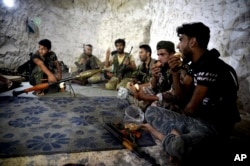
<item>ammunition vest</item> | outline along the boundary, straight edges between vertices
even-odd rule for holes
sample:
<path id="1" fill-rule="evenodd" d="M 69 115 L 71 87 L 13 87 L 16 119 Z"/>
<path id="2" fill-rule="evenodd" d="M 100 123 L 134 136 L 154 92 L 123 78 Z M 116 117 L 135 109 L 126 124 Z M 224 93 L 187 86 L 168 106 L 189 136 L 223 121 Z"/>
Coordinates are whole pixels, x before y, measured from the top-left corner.
<path id="1" fill-rule="evenodd" d="M 112 55 L 114 56 L 113 59 L 113 71 L 114 75 L 120 79 L 125 78 L 131 77 L 132 74 L 132 70 L 127 68 L 126 67 L 123 63 L 126 58 L 128 58 L 130 63 L 130 59 L 129 54 L 130 55 L 129 53 L 125 53 L 125 55 L 120 65 L 118 59 L 118 54 Z"/>

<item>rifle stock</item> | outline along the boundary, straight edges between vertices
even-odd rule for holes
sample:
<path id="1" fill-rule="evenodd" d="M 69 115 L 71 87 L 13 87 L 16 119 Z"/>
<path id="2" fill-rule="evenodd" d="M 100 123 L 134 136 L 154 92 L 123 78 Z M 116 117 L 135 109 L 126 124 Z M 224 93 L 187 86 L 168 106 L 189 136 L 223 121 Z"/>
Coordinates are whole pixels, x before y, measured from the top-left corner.
<path id="1" fill-rule="evenodd" d="M 24 89 L 25 90 L 15 91 L 15 90 L 12 92 L 15 97 L 23 93 L 28 93 L 29 92 L 36 91 L 48 88 L 49 87 L 49 83 L 43 83 L 36 85 L 32 87 Z"/>

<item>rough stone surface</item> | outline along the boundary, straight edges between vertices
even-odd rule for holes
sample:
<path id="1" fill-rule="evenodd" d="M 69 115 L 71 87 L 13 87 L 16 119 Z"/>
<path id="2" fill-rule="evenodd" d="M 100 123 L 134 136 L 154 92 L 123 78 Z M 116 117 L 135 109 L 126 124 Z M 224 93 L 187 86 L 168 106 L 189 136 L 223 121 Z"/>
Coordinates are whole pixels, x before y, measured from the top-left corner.
<path id="1" fill-rule="evenodd" d="M 245 112 L 250 113 L 250 52 L 250 0 L 213 0 L 209 1 L 205 0 L 164 0 L 160 1 L 156 0 L 71 0 L 16 0 L 16 5 L 12 8 L 8 8 L 4 6 L 3 1 L 0 2 L 0 68 L 6 68 L 15 69 L 29 58 L 29 53 L 37 50 L 38 46 L 38 41 L 44 38 L 49 38 L 52 42 L 52 48 L 57 54 L 59 59 L 65 62 L 68 66 L 73 67 L 75 61 L 82 51 L 82 47 L 83 43 L 89 43 L 93 45 L 94 49 L 93 53 L 103 60 L 107 47 L 114 49 L 114 40 L 118 38 L 125 38 L 127 42 L 126 50 L 128 53 L 133 46 L 132 54 L 135 55 L 136 63 L 139 64 L 138 51 L 138 46 L 143 43 L 150 44 L 153 50 L 153 57 L 157 58 L 155 47 L 157 42 L 161 40 L 170 40 L 178 44 L 175 28 L 185 22 L 202 21 L 211 28 L 211 38 L 209 48 L 217 48 L 221 53 L 224 59 L 235 68 L 239 76 L 240 84 L 240 90 L 239 92 L 241 109 Z M 27 20 L 35 25 L 35 33 L 28 32 L 26 24 Z"/>

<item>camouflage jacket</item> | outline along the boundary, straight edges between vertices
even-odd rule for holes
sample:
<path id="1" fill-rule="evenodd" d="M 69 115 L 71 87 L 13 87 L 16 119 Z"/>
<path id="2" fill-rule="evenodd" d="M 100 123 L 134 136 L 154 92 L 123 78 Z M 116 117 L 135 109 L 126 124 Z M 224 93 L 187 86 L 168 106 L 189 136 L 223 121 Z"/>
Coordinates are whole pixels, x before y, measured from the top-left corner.
<path id="1" fill-rule="evenodd" d="M 48 52 L 49 53 L 44 56 L 43 57 L 39 55 L 38 50 L 36 53 L 31 56 L 31 71 L 33 70 L 36 65 L 36 64 L 32 61 L 36 58 L 40 59 L 45 65 L 52 73 L 56 73 L 57 67 L 56 69 L 55 61 L 57 61 L 57 57 L 55 53 L 55 52 L 52 51 Z"/>
<path id="2" fill-rule="evenodd" d="M 171 87 L 173 82 L 172 75 L 169 67 L 167 66 L 169 65 L 164 65 L 161 69 L 160 75 L 158 80 L 156 88 L 153 89 L 156 93 L 163 92 L 170 90 Z"/>
<path id="3" fill-rule="evenodd" d="M 146 68 L 146 64 L 145 63 L 141 63 L 138 67 L 136 71 L 133 72 L 132 77 L 135 77 L 140 83 L 144 83 L 149 82 L 152 75 L 151 69 L 153 64 L 154 64 L 156 60 L 152 58 L 151 58 L 149 63 L 147 67 Z"/>
<path id="4" fill-rule="evenodd" d="M 96 69 L 97 69 L 101 66 L 99 66 L 101 62 L 100 61 L 97 57 L 93 55 L 89 56 L 83 53 L 82 53 L 79 58 L 78 60 L 78 64 L 80 62 L 82 58 L 87 62 L 84 64 L 79 64 L 78 68 L 80 68 L 84 71 L 87 70 Z"/>

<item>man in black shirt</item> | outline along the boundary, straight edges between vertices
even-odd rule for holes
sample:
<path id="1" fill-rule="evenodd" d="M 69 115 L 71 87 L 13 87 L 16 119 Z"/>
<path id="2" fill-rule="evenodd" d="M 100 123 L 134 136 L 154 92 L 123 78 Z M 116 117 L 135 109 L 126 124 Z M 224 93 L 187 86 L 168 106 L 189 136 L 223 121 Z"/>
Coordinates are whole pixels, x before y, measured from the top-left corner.
<path id="1" fill-rule="evenodd" d="M 180 83 L 179 64 L 179 60 L 177 57 L 171 56 L 168 63 L 172 71 L 173 81 L 173 88 L 178 99 L 188 101 L 181 114 L 168 110 L 156 107 L 149 107 L 146 111 L 145 117 L 148 123 L 141 126 L 149 131 L 157 138 L 161 140 L 165 151 L 169 154 L 171 159 L 175 159 L 180 162 L 185 162 L 189 153 L 204 141 L 212 142 L 214 140 L 221 143 L 229 137 L 235 123 L 241 120 L 240 118 L 236 103 L 237 98 L 238 84 L 236 72 L 233 68 L 218 58 L 220 55 L 216 49 L 207 50 L 207 46 L 210 38 L 210 31 L 208 27 L 199 21 L 198 23 L 184 24 L 176 29 L 180 41 L 177 47 L 183 55 L 184 62 L 191 62 L 190 69 L 184 79 L 183 84 Z M 200 153 L 202 154 L 208 150 L 204 149 Z M 188 98 L 188 100 L 186 96 L 192 96 Z M 206 160 L 202 165 L 206 164 Z"/>

